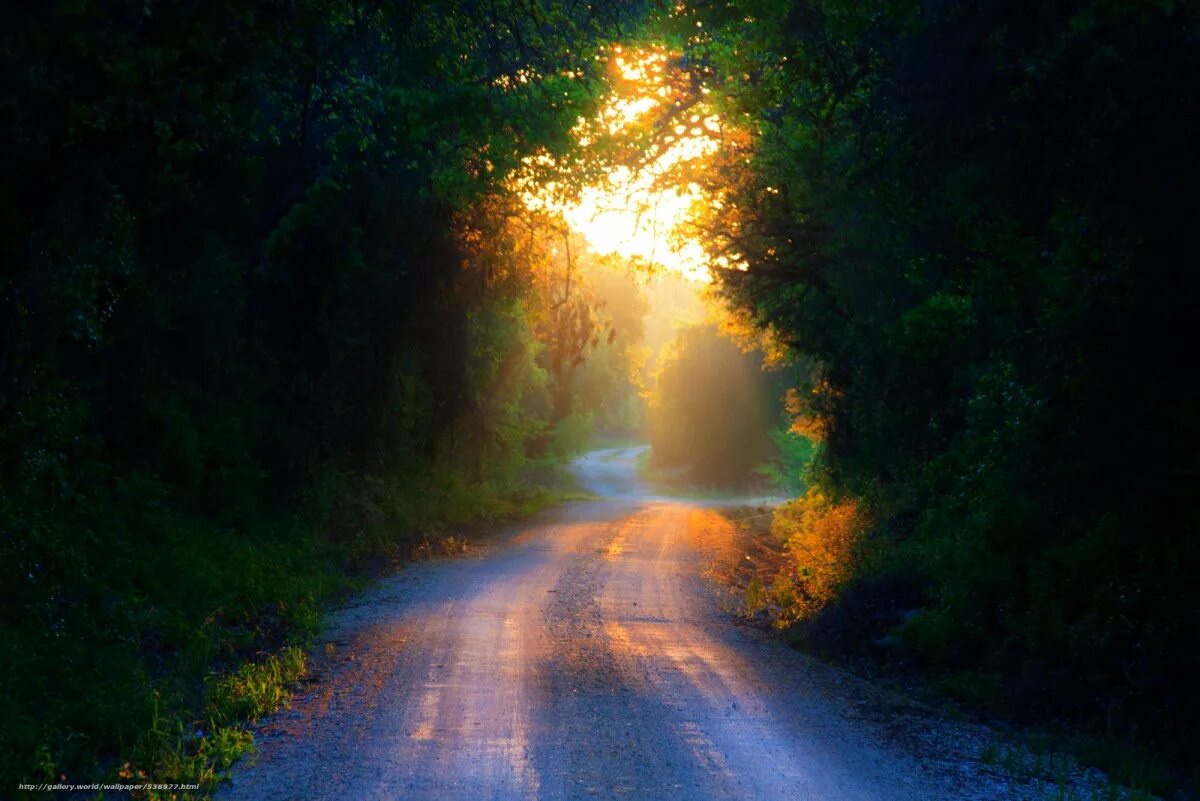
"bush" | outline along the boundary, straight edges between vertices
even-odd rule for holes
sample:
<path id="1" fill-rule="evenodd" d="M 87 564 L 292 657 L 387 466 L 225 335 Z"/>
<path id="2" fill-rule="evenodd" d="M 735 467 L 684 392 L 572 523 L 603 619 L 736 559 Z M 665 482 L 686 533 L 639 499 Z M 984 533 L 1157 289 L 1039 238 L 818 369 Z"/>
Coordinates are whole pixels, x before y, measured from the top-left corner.
<path id="1" fill-rule="evenodd" d="M 771 534 L 778 541 L 783 543 L 788 558 L 783 573 L 775 582 L 781 587 L 777 594 L 792 601 L 784 613 L 784 622 L 792 622 L 812 618 L 836 598 L 839 590 L 855 575 L 857 566 L 857 549 L 869 521 L 860 503 L 850 498 L 830 499 L 821 488 L 812 487 L 800 498 L 776 509 L 772 517 Z"/>

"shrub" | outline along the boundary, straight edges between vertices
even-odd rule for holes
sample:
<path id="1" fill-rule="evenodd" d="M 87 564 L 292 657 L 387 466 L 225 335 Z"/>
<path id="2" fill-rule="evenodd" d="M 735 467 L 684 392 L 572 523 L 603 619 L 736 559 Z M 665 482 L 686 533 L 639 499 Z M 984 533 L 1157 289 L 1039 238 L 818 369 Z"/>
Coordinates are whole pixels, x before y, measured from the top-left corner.
<path id="1" fill-rule="evenodd" d="M 822 489 L 814 487 L 809 489 L 802 497 L 779 508 L 774 515 L 771 528 L 773 537 L 784 543 L 788 559 L 783 573 L 776 583 L 781 587 L 787 587 L 789 591 L 777 593 L 779 597 L 792 599 L 791 607 L 784 615 L 792 621 L 808 618 L 819 612 L 834 599 L 838 591 L 854 574 L 856 548 L 866 528 L 867 517 L 860 503 L 852 498 L 832 499 Z"/>

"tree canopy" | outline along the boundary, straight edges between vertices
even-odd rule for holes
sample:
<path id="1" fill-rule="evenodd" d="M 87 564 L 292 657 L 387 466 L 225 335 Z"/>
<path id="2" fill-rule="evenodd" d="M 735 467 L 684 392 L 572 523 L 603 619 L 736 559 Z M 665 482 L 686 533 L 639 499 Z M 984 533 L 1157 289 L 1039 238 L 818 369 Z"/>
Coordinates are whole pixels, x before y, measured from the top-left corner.
<path id="1" fill-rule="evenodd" d="M 1189 339 L 1198 287 L 1188 247 L 1199 224 L 1199 19 L 1193 3 L 1172 0 L 1009 3 L 998 0 L 730 0 L 663 4 L 589 0 L 80 1 L 7 5 L 0 13 L 0 418 L 0 773 L 24 777 L 110 773 L 131 753 L 151 771 L 194 772 L 211 783 L 221 762 L 187 732 L 227 721 L 221 680 L 260 648 L 292 642 L 350 576 L 446 522 L 495 517 L 529 475 L 576 451 L 596 428 L 628 435 L 646 421 L 662 464 L 689 463 L 705 481 L 733 481 L 776 453 L 769 434 L 786 411 L 783 468 L 805 496 L 776 519 L 788 542 L 837 556 L 837 572 L 786 577 L 809 620 L 885 585 L 906 617 L 871 624 L 902 637 L 918 661 L 952 677 L 970 674 L 1011 705 L 1153 738 L 1177 755 L 1196 753 L 1200 644 L 1197 357 Z M 647 364 L 671 326 L 649 307 L 656 293 L 611 267 L 656 264 L 644 251 L 603 250 L 576 211 L 627 190 L 668 190 L 676 260 L 708 266 L 727 316 L 784 371 L 768 374 L 710 327 L 685 328 L 648 381 Z M 658 246 L 659 209 L 641 200 L 624 210 Z"/>
<path id="2" fill-rule="evenodd" d="M 1200 607 L 1191 585 L 1200 561 L 1197 532 L 1197 359 L 1187 342 L 1198 284 L 1187 253 L 1198 222 L 1198 62 L 1196 9 L 1180 3 L 822 2 L 694 3 L 663 18 L 662 27 L 714 107 L 751 137 L 724 150 L 705 183 L 718 200 L 701 227 L 713 252 L 735 254 L 742 268 L 718 272 L 725 295 L 777 338 L 810 374 L 798 393 L 798 423 L 820 439 L 826 489 L 865 500 L 876 521 L 859 554 L 878 571 L 920 575 L 919 593 L 903 602 L 922 610 L 902 630 L 924 660 L 943 667 L 980 671 L 1025 705 L 1122 729 L 1159 732 L 1179 748 L 1195 748 L 1196 697 L 1184 689 L 1200 664 Z"/>

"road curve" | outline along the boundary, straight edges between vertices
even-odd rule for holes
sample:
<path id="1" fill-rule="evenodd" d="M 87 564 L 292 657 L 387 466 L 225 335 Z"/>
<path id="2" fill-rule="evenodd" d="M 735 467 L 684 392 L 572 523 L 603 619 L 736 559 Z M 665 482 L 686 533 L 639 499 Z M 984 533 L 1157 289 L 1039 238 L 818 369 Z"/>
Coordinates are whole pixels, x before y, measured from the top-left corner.
<path id="1" fill-rule="evenodd" d="M 861 684 L 746 627 L 721 610 L 701 573 L 709 556 L 690 531 L 697 504 L 641 495 L 634 467 L 637 448 L 594 453 L 577 464 L 581 482 L 606 499 L 571 505 L 518 531 L 481 556 L 411 566 L 333 617 L 329 645 L 314 662 L 319 677 L 290 708 L 265 721 L 258 731 L 259 759 L 236 772 L 217 798 L 256 801 L 303 799 L 784 799 L 862 801 L 1008 796 L 980 792 L 979 782 L 951 758 L 925 759 L 903 744 L 893 715 L 863 711 L 893 702 L 863 701 Z"/>

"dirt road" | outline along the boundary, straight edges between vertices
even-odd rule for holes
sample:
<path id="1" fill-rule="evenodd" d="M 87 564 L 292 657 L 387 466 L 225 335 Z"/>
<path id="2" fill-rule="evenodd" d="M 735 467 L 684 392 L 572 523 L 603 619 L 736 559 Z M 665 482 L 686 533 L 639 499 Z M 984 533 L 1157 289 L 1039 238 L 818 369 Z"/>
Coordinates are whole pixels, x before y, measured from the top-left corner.
<path id="1" fill-rule="evenodd" d="M 578 463 L 580 481 L 605 499 L 575 504 L 523 529 L 476 557 L 417 565 L 402 572 L 333 617 L 329 648 L 315 661 L 320 681 L 260 728 L 258 764 L 237 770 L 223 799 L 751 799 L 875 800 L 1027 797 L 977 764 L 986 733 L 976 727 L 950 723 L 785 647 L 722 611 L 701 574 L 709 556 L 688 532 L 698 505 L 642 494 L 633 469 L 637 449 L 599 451 Z"/>

